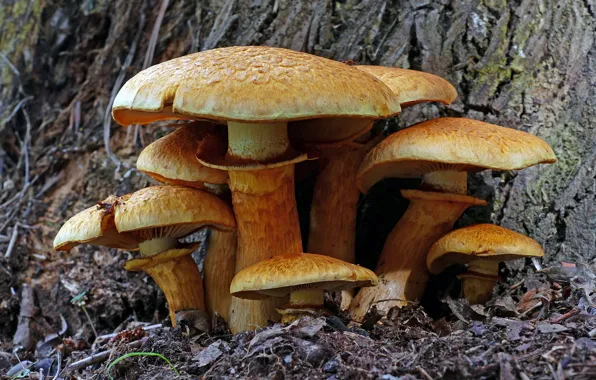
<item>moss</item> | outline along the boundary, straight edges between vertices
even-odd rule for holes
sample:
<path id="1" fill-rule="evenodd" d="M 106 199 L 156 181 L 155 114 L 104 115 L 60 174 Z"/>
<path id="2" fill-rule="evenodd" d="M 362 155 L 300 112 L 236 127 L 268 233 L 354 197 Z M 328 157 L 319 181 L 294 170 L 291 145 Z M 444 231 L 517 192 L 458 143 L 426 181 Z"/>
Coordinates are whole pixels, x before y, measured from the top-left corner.
<path id="1" fill-rule="evenodd" d="M 23 52 L 27 49 L 33 50 L 37 40 L 40 16 L 45 2 L 42 0 L 35 0 L 31 3 L 27 0 L 15 0 L 15 3 L 9 5 L 0 3 L 0 49 L 14 65 L 18 65 L 21 59 Z M 14 74 L 11 68 L 7 65 L 2 65 L 0 69 L 0 77 L 2 83 L 11 83 Z M 26 61 L 25 71 L 29 70 L 30 63 Z M 18 69 L 22 70 L 23 68 L 20 64 Z"/>

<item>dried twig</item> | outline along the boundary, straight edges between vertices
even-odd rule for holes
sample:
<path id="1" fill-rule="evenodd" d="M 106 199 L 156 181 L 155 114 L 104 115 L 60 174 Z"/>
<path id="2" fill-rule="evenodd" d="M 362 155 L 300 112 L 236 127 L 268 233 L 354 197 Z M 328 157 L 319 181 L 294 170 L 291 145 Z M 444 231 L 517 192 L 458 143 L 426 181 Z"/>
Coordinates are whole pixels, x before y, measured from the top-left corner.
<path id="1" fill-rule="evenodd" d="M 110 111 L 114 100 L 118 91 L 119 91 L 122 86 L 126 73 L 127 68 L 130 66 L 136 52 L 138 43 L 140 39 L 145 22 L 145 15 L 141 11 L 137 33 L 130 47 L 129 52 L 123 64 L 120 69 L 120 71 L 112 90 L 110 99 L 104 113 L 103 127 L 104 137 L 104 145 L 107 155 L 114 164 L 119 167 L 123 164 L 112 151 L 110 145 L 110 129 L 112 120 Z"/>
<path id="2" fill-rule="evenodd" d="M 6 259 L 10 258 L 18 236 L 18 230 L 19 224 L 18 222 L 14 225 L 12 233 L 6 252 L 4 256 Z"/>
<path id="3" fill-rule="evenodd" d="M 142 66 L 142 70 L 148 68 L 152 63 L 158 39 L 160 29 L 167 9 L 169 4 L 169 0 L 162 0 L 160 8 L 154 24 L 149 42 Z M 137 139 L 140 139 L 141 145 L 144 146 L 145 144 L 143 136 L 141 133 L 139 124 L 136 124 L 135 126 L 133 138 L 133 144 L 135 147 L 137 143 Z"/>
<path id="4" fill-rule="evenodd" d="M 108 359 L 110 356 L 116 349 L 112 349 L 104 351 L 92 355 L 86 358 L 70 364 L 64 369 L 68 370 L 73 371 L 84 369 L 88 366 L 101 363 Z M 145 340 L 139 340 L 134 342 L 128 343 L 126 346 L 127 349 L 139 348 Z"/>

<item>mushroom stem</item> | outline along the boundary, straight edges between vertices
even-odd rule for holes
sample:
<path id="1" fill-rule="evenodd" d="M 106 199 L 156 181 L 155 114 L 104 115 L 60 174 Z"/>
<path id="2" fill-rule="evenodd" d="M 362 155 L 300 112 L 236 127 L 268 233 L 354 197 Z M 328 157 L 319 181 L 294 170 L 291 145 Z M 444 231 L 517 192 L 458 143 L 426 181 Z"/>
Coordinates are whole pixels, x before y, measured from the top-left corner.
<path id="1" fill-rule="evenodd" d="M 230 185 L 234 210 L 236 215 L 238 230 L 238 250 L 236 260 L 236 273 L 248 266 L 281 254 L 303 252 L 294 189 L 294 165 L 287 165 L 278 168 L 254 171 L 229 171 Z M 229 324 L 233 333 L 265 326 L 268 320 L 279 320 L 276 308 L 285 302 L 287 298 L 260 300 L 245 300 L 234 297 L 232 300 Z"/>
<path id="2" fill-rule="evenodd" d="M 290 146 L 287 128 L 287 123 L 244 123 L 228 121 L 228 142 L 229 140 L 228 154 L 232 156 L 244 159 L 259 161 L 264 161 L 276 158 L 286 153 Z"/>
<path id="3" fill-rule="evenodd" d="M 423 176 L 423 182 L 421 188 L 425 190 L 459 194 L 467 194 L 467 173 L 464 171 L 437 171 L 435 172 L 428 173 Z"/>
<path id="4" fill-rule="evenodd" d="M 191 309 L 205 311 L 203 285 L 200 272 L 191 255 L 196 248 L 196 245 L 179 248 L 174 248 L 152 255 L 130 260 L 125 263 L 124 268 L 131 271 L 143 271 L 150 275 L 164 293 L 168 304 L 172 325 L 176 327 L 176 312 L 182 310 Z"/>
<path id="5" fill-rule="evenodd" d="M 156 238 L 144 241 L 139 244 L 139 250 L 142 257 L 151 256 L 157 254 L 176 247 L 178 240 L 174 238 Z"/>
<path id="6" fill-rule="evenodd" d="M 475 272 L 467 272 L 457 276 L 462 282 L 462 290 L 463 296 L 467 299 L 470 304 L 484 304 L 491 298 L 495 284 L 498 282 L 498 276 L 492 276 L 473 273 Z"/>
<path id="7" fill-rule="evenodd" d="M 205 310 L 203 286 L 201 278 L 201 274 L 196 264 L 191 255 L 187 255 L 144 269 L 154 280 L 164 293 L 168 304 L 172 325 L 176 327 L 176 311 L 191 309 Z"/>
<path id="8" fill-rule="evenodd" d="M 463 195 L 426 192 L 415 190 L 403 190 L 401 195 L 410 200 L 410 204 L 405 213 L 388 236 L 378 263 L 376 272 L 379 277 L 379 286 L 372 288 L 362 288 L 351 303 L 350 308 L 351 318 L 360 322 L 373 304 L 379 312 L 385 313 L 394 306 L 404 306 L 409 301 L 418 301 L 424 291 L 429 274 L 426 267 L 426 254 L 433 243 L 444 234 L 452 229 L 454 223 L 468 207 L 486 203 L 478 199 Z"/>
<path id="9" fill-rule="evenodd" d="M 360 144 L 354 143 L 352 147 L 340 149 L 329 149 L 319 161 L 320 170 L 316 180 L 310 214 L 310 227 L 307 251 L 333 257 L 349 263 L 355 263 L 355 243 L 357 208 L 359 193 L 356 182 L 356 174 L 364 156 L 373 144 Z M 346 310 L 352 301 L 354 289 L 341 291 L 341 309 Z M 312 292 L 318 292 L 322 295 L 324 291 L 318 290 Z"/>
<path id="10" fill-rule="evenodd" d="M 324 311 L 324 290 L 302 289 L 304 290 L 298 290 L 291 293 L 289 303 L 277 310 L 282 315 L 281 322 L 285 324 L 291 323 L 300 318 L 306 316 L 313 316 L 320 315 L 321 311 Z"/>
<path id="11" fill-rule="evenodd" d="M 206 304 L 206 311 L 212 319 L 216 312 L 228 322 L 232 297 L 229 291 L 230 285 L 235 273 L 237 238 L 236 232 L 227 232 L 211 229 L 206 256 L 204 263 L 204 280 Z"/>
<path id="12" fill-rule="evenodd" d="M 480 260 L 474 260 L 468 263 L 468 271 L 458 276 L 459 279 L 462 280 L 462 295 L 468 300 L 470 304 L 484 304 L 491 298 L 494 286 L 498 281 L 499 262 L 494 260 Z"/>
<path id="13" fill-rule="evenodd" d="M 312 306 L 319 307 L 323 305 L 324 301 L 324 291 L 314 293 L 309 289 L 305 289 L 303 290 L 298 290 L 291 293 L 290 296 L 289 307 L 296 306 L 302 307 L 307 306 Z"/>

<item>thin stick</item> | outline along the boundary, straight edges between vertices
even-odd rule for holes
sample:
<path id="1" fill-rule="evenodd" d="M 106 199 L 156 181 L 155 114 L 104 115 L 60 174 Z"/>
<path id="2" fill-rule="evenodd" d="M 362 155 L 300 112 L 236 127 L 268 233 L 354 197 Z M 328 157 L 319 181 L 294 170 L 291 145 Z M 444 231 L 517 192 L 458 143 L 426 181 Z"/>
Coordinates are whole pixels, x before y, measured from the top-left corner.
<path id="1" fill-rule="evenodd" d="M 18 230 L 19 222 L 15 223 L 15 224 L 13 228 L 12 235 L 10 240 L 5 254 L 4 257 L 8 259 L 11 255 L 14 247 L 15 246 L 18 234 Z"/>
<path id="2" fill-rule="evenodd" d="M 573 309 L 566 313 L 558 317 L 551 320 L 550 322 L 553 323 L 559 323 L 575 315 L 579 314 L 581 310 L 578 308 L 573 308 Z"/>
<path id="3" fill-rule="evenodd" d="M 117 349 L 111 349 L 109 350 L 100 352 L 92 355 L 86 358 L 70 364 L 65 369 L 73 371 L 79 370 L 87 367 L 88 366 L 104 362 L 106 360 L 110 357 L 111 353 Z M 139 341 L 132 342 L 126 345 L 126 348 L 130 349 L 135 348 L 139 348 L 142 344 L 144 340 L 137 340 Z"/>
<path id="4" fill-rule="evenodd" d="M 111 96 L 105 111 L 103 124 L 104 132 L 104 145 L 106 153 L 112 162 L 119 168 L 122 164 L 118 158 L 112 151 L 110 145 L 111 109 L 112 105 L 117 93 L 122 86 L 126 73 L 127 69 L 131 64 L 137 49 L 138 42 L 142 34 L 145 21 L 145 15 L 141 12 L 137 33 L 130 47 L 129 52 L 121 68 L 118 76 L 112 90 Z"/>

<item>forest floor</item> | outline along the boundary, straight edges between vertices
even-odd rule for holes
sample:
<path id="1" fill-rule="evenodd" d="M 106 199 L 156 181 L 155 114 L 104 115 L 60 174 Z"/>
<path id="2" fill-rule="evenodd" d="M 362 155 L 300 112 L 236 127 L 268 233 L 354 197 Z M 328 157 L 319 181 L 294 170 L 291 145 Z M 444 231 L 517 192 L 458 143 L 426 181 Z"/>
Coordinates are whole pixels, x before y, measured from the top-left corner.
<path id="1" fill-rule="evenodd" d="M 173 377 L 173 371 L 161 357 L 129 357 L 109 367 L 121 355 L 131 352 L 159 353 L 169 360 L 183 378 L 356 379 L 365 378 L 392 379 L 482 378 L 517 379 L 566 378 L 583 379 L 596 378 L 596 267 L 563 262 L 572 258 L 560 256 L 542 266 L 529 261 L 515 269 L 507 268 L 505 282 L 497 286 L 492 300 L 485 307 L 469 306 L 465 301 L 457 300 L 458 285 L 446 276 L 432 278 L 422 304 L 394 310 L 379 320 L 373 311 L 365 325 L 355 326 L 339 313 L 337 317 L 301 320 L 289 326 L 273 325 L 257 332 L 247 332 L 232 336 L 222 321 L 216 321 L 210 334 L 197 334 L 190 317 L 174 329 L 168 323 L 164 295 L 144 273 L 125 272 L 121 266 L 131 255 L 103 248 L 80 246 L 67 253 L 54 252 L 51 247 L 56 231 L 68 217 L 112 193 L 123 194 L 152 184 L 150 179 L 132 168 L 137 154 L 126 141 L 125 130 L 117 130 L 112 138 L 114 150 L 122 162 L 118 171 L 106 156 L 97 133 L 85 136 L 73 128 L 70 139 L 77 143 L 73 146 L 51 147 L 32 160 L 31 177 L 3 184 L 5 191 L 0 196 L 0 207 L 7 227 L 0 237 L 0 378 L 96 378 L 157 379 Z M 167 130 L 156 128 L 147 131 L 146 139 L 154 140 Z M 34 183 L 39 173 L 46 173 L 44 183 Z M 334 309 L 333 300 L 329 299 L 328 308 Z"/>

